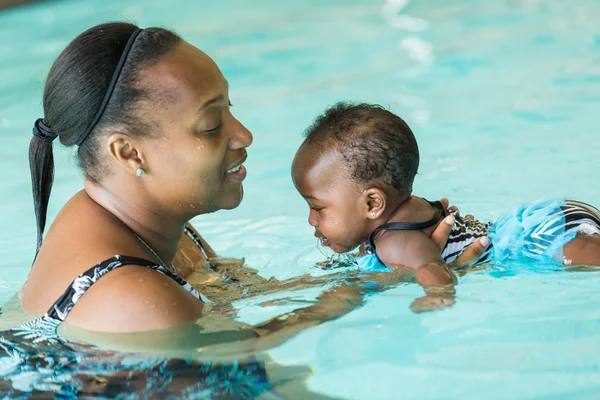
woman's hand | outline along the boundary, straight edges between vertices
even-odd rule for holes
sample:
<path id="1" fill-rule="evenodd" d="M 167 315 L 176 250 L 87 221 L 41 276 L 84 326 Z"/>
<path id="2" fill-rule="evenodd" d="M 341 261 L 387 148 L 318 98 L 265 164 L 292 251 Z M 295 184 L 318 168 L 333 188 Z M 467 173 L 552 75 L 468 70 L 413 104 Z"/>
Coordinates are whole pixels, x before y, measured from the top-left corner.
<path id="1" fill-rule="evenodd" d="M 237 259 L 239 258 L 220 257 L 217 256 L 209 258 L 208 260 L 213 270 L 218 273 L 222 273 L 228 270 L 239 269 L 245 267 L 245 258 Z"/>
<path id="2" fill-rule="evenodd" d="M 481 257 L 489 245 L 489 238 L 486 235 L 471 244 L 458 258 L 448 265 L 450 268 L 468 265 Z M 455 222 L 455 217 L 452 215 L 448 215 L 438 226 L 432 234 L 430 239 L 434 242 L 441 252 L 445 247 Z M 454 206 L 449 207 L 449 200 L 443 197 L 440 201 L 445 208 L 451 211 L 456 211 L 458 214 L 458 209 Z M 472 215 L 469 214 L 464 217 L 465 220 L 473 219 Z"/>

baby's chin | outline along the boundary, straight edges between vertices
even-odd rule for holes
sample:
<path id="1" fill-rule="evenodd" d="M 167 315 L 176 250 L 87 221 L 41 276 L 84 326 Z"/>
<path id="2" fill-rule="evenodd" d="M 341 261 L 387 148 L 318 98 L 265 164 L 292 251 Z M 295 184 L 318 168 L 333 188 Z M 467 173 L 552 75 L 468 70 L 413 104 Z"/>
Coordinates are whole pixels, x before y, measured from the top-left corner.
<path id="1" fill-rule="evenodd" d="M 333 243 L 329 246 L 331 250 L 338 254 L 348 253 L 352 251 L 357 249 L 360 245 L 360 243 L 355 245 L 347 246 L 349 245 L 339 245 L 337 244 Z"/>

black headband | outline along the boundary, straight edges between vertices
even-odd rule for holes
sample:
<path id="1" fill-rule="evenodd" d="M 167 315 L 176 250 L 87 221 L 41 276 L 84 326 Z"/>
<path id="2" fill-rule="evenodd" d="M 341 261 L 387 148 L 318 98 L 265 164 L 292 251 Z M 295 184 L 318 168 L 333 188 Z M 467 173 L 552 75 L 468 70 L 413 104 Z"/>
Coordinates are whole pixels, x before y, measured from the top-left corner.
<path id="1" fill-rule="evenodd" d="M 76 143 L 78 146 L 82 144 L 100 120 L 108 104 L 115 88 L 127 58 L 136 38 L 143 29 L 136 29 L 130 37 L 125 47 L 117 65 L 103 100 L 98 110 L 91 123 L 83 134 L 78 139 Z"/>
<path id="2" fill-rule="evenodd" d="M 58 135 L 53 132 L 44 122 L 42 118 L 35 121 L 33 131 L 33 135 L 45 142 L 50 143 L 55 139 Z"/>

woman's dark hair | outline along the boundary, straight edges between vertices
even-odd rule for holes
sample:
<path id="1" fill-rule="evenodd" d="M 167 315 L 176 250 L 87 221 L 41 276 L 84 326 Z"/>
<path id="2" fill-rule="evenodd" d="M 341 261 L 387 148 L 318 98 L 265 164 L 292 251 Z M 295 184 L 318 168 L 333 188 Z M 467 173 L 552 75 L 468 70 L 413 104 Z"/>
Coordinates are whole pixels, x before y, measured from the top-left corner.
<path id="1" fill-rule="evenodd" d="M 419 164 L 419 153 L 417 143 L 412 131 L 404 120 L 381 106 L 373 104 L 340 102 L 326 109 L 305 132 L 305 144 L 318 147 L 320 151 L 335 150 L 340 154 L 351 179 L 358 184 L 366 184 L 379 180 L 396 189 L 404 196 L 410 196 Z"/>
<path id="2" fill-rule="evenodd" d="M 116 22 L 99 25 L 89 29 L 78 36 L 65 48 L 52 65 L 45 85 L 43 97 L 44 118 L 41 124 L 50 128 L 53 135 L 57 135 L 62 145 L 74 146 L 79 138 L 88 130 L 102 103 L 123 52 L 128 41 L 139 28 L 133 24 Z M 152 99 L 152 88 L 142 86 L 138 79 L 141 69 L 157 62 L 162 56 L 169 52 L 181 41 L 180 37 L 168 30 L 160 28 L 146 28 L 138 34 L 128 54 L 111 97 L 100 119 L 88 136 L 79 147 L 77 153 L 79 164 L 90 181 L 99 182 L 106 170 L 99 155 L 102 135 L 110 128 L 117 128 L 121 132 L 132 136 L 153 135 L 152 126 L 140 109 L 141 100 Z M 54 167 L 51 140 L 44 140 L 42 135 L 34 135 L 31 140 L 29 154 L 34 204 L 37 226 L 37 253 L 40 249 L 46 222 L 47 209 L 53 181 Z"/>

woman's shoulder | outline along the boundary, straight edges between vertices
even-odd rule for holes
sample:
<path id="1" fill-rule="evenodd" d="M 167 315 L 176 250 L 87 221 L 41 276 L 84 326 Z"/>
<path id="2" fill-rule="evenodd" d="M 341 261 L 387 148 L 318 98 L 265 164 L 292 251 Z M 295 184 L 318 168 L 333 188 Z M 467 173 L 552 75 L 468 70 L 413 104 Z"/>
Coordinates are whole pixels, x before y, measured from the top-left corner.
<path id="1" fill-rule="evenodd" d="M 160 329 L 197 318 L 201 313 L 203 305 L 182 280 L 157 270 L 155 263 L 147 260 L 148 253 L 125 224 L 88 197 L 83 191 L 72 197 L 56 217 L 49 230 L 21 294 L 23 308 L 30 313 L 41 315 L 59 305 L 57 301 L 62 298 L 77 299 L 65 308 L 69 310 L 66 322 L 85 329 L 112 332 L 121 332 Z"/>
<path id="2" fill-rule="evenodd" d="M 118 254 L 125 254 L 135 257 L 144 258 L 145 254 L 125 225 L 121 223 L 84 195 L 78 193 L 70 199 L 59 213 L 50 227 L 34 263 L 21 293 L 24 309 L 35 314 L 43 314 L 64 292 L 75 279 L 83 273 Z"/>
<path id="3" fill-rule="evenodd" d="M 124 254 L 136 257 L 144 258 L 147 253 L 127 226 L 109 212 L 80 192 L 70 199 L 56 217 L 49 229 L 33 267 L 32 272 L 38 269 L 50 269 L 56 272 L 64 272 L 73 279 L 82 272 L 104 260 L 108 259 L 116 254 Z"/>
<path id="4" fill-rule="evenodd" d="M 166 275 L 140 265 L 127 265 L 108 274 L 87 290 L 86 295 L 81 297 L 66 319 L 67 323 L 89 330 L 108 332 L 132 332 L 163 329 L 184 322 L 196 319 L 202 314 L 203 303 L 193 296 L 177 282 Z"/>

